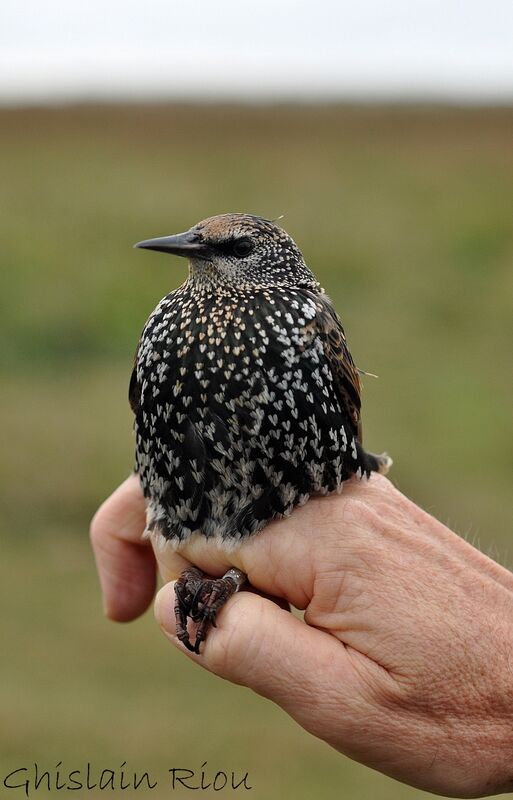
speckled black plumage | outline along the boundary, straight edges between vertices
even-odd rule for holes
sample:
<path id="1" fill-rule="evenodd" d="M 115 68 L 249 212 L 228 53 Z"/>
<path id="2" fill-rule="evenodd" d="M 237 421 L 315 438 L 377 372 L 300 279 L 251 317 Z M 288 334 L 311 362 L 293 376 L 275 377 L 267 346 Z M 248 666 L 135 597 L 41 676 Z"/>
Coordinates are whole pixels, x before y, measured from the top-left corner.
<path id="1" fill-rule="evenodd" d="M 135 414 L 136 466 L 148 505 L 148 527 L 178 545 L 196 531 L 207 537 L 218 537 L 228 548 L 263 527 L 272 519 L 287 515 L 311 495 L 335 493 L 350 476 L 368 476 L 372 470 L 387 471 L 391 459 L 366 453 L 361 444 L 359 377 L 346 344 L 339 318 L 291 238 L 273 222 L 249 215 L 231 214 L 207 219 L 183 235 L 144 242 L 139 245 L 190 256 L 190 273 L 185 283 L 164 298 L 151 315 L 141 335 L 130 387 L 130 401 Z"/>

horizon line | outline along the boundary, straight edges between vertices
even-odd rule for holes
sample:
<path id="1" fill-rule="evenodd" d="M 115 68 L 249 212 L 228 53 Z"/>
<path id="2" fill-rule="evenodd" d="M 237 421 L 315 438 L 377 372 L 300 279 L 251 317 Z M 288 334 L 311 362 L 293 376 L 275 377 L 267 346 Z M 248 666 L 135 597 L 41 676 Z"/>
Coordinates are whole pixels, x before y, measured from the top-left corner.
<path id="1" fill-rule="evenodd" d="M 45 95 L 0 96 L 0 109 L 57 108 L 75 106 L 148 106 L 156 105 L 225 106 L 259 107 L 264 106 L 357 106 L 418 107 L 505 108 L 513 107 L 513 91 L 498 93 L 471 94 L 452 92 L 434 92 L 347 92 L 303 93 L 274 93 L 249 96 L 235 93 L 195 93 L 191 94 L 160 92 L 150 94 L 133 92 L 128 93 L 118 92 L 112 94 L 90 91 Z"/>

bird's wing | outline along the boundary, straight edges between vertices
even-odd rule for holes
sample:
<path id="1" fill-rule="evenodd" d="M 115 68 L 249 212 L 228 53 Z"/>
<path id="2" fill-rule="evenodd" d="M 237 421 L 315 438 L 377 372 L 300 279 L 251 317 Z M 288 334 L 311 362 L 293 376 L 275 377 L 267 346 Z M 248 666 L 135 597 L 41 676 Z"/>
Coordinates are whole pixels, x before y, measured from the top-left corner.
<path id="1" fill-rule="evenodd" d="M 352 425 L 353 433 L 360 442 L 362 439 L 362 428 L 360 414 L 361 407 L 360 390 L 361 386 L 358 371 L 354 363 L 348 347 L 341 321 L 327 296 L 323 294 L 317 294 L 311 297 L 317 308 L 317 313 L 312 323 L 316 333 L 322 341 L 325 355 L 330 366 L 337 394 L 342 410 Z"/>
<path id="2" fill-rule="evenodd" d="M 138 350 L 135 355 L 134 362 L 129 385 L 128 396 L 129 402 L 133 412 L 137 414 L 140 402 L 140 387 L 137 378 L 137 360 Z"/>

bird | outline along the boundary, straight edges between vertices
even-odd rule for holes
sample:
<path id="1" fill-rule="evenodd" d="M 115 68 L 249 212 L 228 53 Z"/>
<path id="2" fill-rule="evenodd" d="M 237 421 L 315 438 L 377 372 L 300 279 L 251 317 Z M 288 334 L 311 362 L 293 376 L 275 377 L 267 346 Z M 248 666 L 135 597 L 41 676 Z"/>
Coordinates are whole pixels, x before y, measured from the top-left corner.
<path id="1" fill-rule="evenodd" d="M 214 540 L 229 553 L 273 520 L 286 517 L 312 497 L 341 491 L 345 480 L 369 478 L 372 472 L 387 474 L 393 460 L 385 453 L 378 456 L 363 449 L 359 373 L 350 353 L 341 320 L 292 237 L 275 221 L 247 213 L 226 213 L 203 220 L 184 233 L 142 240 L 133 246 L 187 258 L 189 267 L 187 280 L 163 298 L 148 318 L 138 342 L 129 388 L 129 401 L 135 416 L 135 466 L 147 505 L 147 535 L 162 538 L 178 550 L 194 535 Z M 221 606 L 246 583 L 245 573 L 232 567 L 222 578 L 209 578 L 193 565 L 181 574 L 175 586 L 176 632 L 185 647 L 198 654 Z M 188 633 L 189 620 L 197 624 L 194 643 Z"/>

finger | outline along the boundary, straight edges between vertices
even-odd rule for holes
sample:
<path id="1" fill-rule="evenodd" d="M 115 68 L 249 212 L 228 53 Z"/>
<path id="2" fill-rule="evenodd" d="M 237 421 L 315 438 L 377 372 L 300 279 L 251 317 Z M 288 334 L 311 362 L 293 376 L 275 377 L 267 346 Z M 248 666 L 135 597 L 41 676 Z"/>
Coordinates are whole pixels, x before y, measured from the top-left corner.
<path id="1" fill-rule="evenodd" d="M 284 598 L 298 608 L 305 608 L 312 596 L 316 564 L 315 534 L 329 525 L 334 513 L 334 498 L 326 497 L 321 500 L 313 499 L 305 506 L 297 509 L 290 518 L 270 523 L 264 531 L 250 537 L 237 548 L 230 547 L 230 541 L 225 543 L 216 538 L 205 539 L 201 536 L 193 536 L 181 547 L 178 555 L 168 544 L 155 549 L 161 572 L 168 579 L 175 579 L 183 568 L 183 561 L 194 564 L 207 574 L 213 576 L 221 576 L 231 566 L 237 567 L 246 574 L 251 585 L 266 594 L 276 597 Z"/>
<path id="2" fill-rule="evenodd" d="M 244 584 L 243 591 L 252 593 L 258 595 L 258 596 L 274 603 L 280 608 L 288 612 L 291 612 L 291 607 L 289 602 L 285 599 L 280 597 L 274 596 L 257 589 L 249 584 Z"/>
<path id="3" fill-rule="evenodd" d="M 243 591 L 235 595 L 219 613 L 216 628 L 211 628 L 199 656 L 186 650 L 176 636 L 174 609 L 175 594 L 173 584 L 167 584 L 158 593 L 155 604 L 155 615 L 165 635 L 192 660 L 220 677 L 248 687 L 278 704 L 308 730 L 325 738 L 330 728 L 329 715 L 333 715 L 333 725 L 340 734 L 341 720 L 346 715 L 348 727 L 362 705 L 362 688 L 358 673 L 347 649 L 331 635 L 309 626 L 274 603 L 258 595 Z"/>
<path id="4" fill-rule="evenodd" d="M 145 528 L 145 505 L 138 477 L 133 474 L 105 501 L 96 513 L 91 524 L 90 534 L 100 580 L 105 614 L 111 619 L 118 621 L 128 621 L 138 616 L 148 608 L 154 595 L 156 586 L 156 568 L 154 556 L 149 542 L 142 538 Z"/>
<path id="5" fill-rule="evenodd" d="M 186 559 L 174 548 L 172 543 L 165 539 L 160 533 L 153 533 L 150 539 L 159 572 L 164 583 L 176 580 L 185 569 L 191 566 L 191 562 Z"/>
<path id="6" fill-rule="evenodd" d="M 351 569 L 353 554 L 370 535 L 360 520 L 353 520 L 347 513 L 348 506 L 362 503 L 368 508 L 392 493 L 400 494 L 385 477 L 375 476 L 369 481 L 348 481 L 342 494 L 311 498 L 306 505 L 296 508 L 290 517 L 270 523 L 262 532 L 249 537 L 237 547 L 229 547 L 217 537 L 206 539 L 200 536 L 191 536 L 180 549 L 180 557 L 197 566 L 207 574 L 220 577 L 231 565 L 246 573 L 251 584 L 270 596 L 285 598 L 298 608 L 305 609 L 313 596 L 316 577 L 324 570 L 330 559 L 340 568 Z M 183 567 L 177 560 L 177 553 L 166 544 L 156 552 L 161 571 L 166 580 L 175 579 Z"/>

